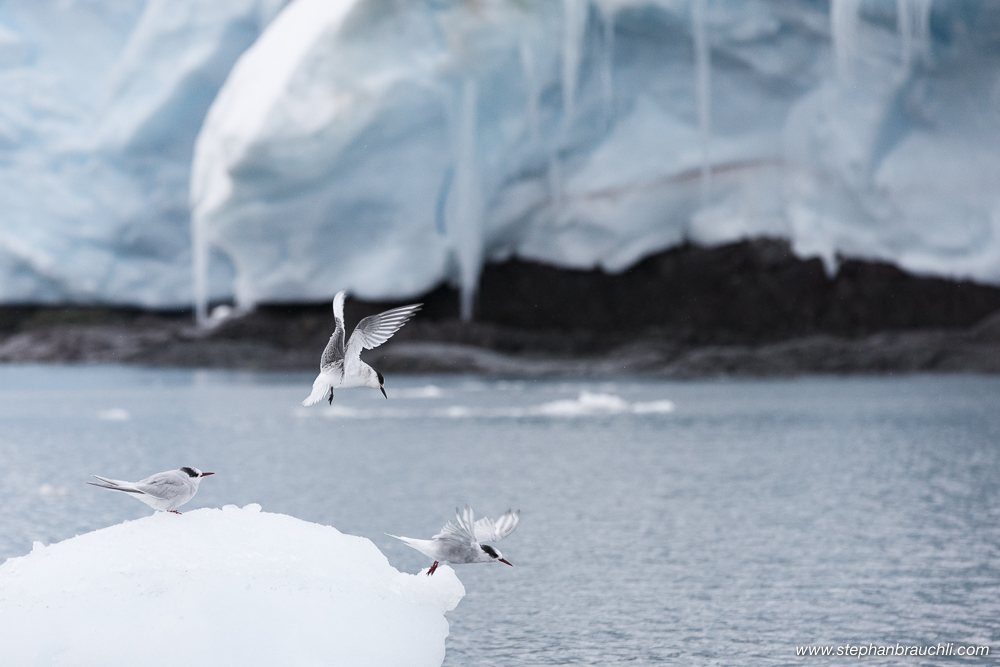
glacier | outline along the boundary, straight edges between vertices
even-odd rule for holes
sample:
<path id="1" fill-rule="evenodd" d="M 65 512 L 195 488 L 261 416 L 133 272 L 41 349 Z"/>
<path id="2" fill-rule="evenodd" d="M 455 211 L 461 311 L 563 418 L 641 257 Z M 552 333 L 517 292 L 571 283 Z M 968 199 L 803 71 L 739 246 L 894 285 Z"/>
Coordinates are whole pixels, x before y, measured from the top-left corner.
<path id="1" fill-rule="evenodd" d="M 0 233 L 0 302 L 59 303 L 66 302 L 131 304 L 152 307 L 176 307 L 191 301 L 188 183 L 194 141 L 206 111 L 234 63 L 284 4 L 285 0 L 89 0 L 11 0 L 0 3 L 0 201 L 4 203 Z M 224 268 L 214 278 L 222 297 L 230 292 L 231 276 Z"/>
<path id="2" fill-rule="evenodd" d="M 623 271 L 643 257 L 681 243 L 718 244 L 761 235 L 786 238 L 800 256 L 820 256 L 832 272 L 843 256 L 892 262 L 912 272 L 1000 283 L 1000 62 L 996 47 L 1000 7 L 982 0 L 598 0 L 385 2 L 378 0 L 232 0 L 215 3 L 105 0 L 71 3 L 67 19 L 47 20 L 59 1 L 0 5 L 0 109 L 0 188 L 8 205 L 0 235 L 0 301 L 92 301 L 174 308 L 232 298 L 245 310 L 261 302 L 325 301 L 342 287 L 365 299 L 408 299 L 445 282 L 461 287 L 463 316 L 472 316 L 481 264 L 516 257 L 567 267 Z"/>
<path id="3" fill-rule="evenodd" d="M 449 627 L 444 615 L 456 607 L 466 591 L 451 568 L 441 566 L 434 577 L 397 572 L 371 541 L 285 515 L 262 512 L 259 505 L 193 510 L 180 516 L 160 512 L 46 546 L 36 542 L 31 554 L 6 560 L 0 567 L 0 639 L 5 664 L 126 664 L 137 661 L 150 667 L 182 664 L 197 666 L 352 665 L 434 667 L 442 665 Z"/>

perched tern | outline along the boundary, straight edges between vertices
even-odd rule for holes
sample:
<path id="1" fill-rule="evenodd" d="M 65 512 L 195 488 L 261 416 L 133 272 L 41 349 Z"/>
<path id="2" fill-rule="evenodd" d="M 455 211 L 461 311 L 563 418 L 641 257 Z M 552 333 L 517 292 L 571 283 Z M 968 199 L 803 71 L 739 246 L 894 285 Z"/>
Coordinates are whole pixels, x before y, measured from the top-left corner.
<path id="1" fill-rule="evenodd" d="M 103 488 L 134 494 L 137 499 L 155 509 L 180 514 L 176 509 L 190 500 L 196 493 L 202 478 L 216 473 L 210 472 L 203 472 L 196 468 L 184 467 L 179 469 L 157 473 L 137 482 L 130 482 L 110 479 L 94 475 L 101 483 L 86 483 Z"/>
<path id="2" fill-rule="evenodd" d="M 495 522 L 487 517 L 475 521 L 473 511 L 467 504 L 462 512 L 456 507 L 456 523 L 448 522 L 440 533 L 427 540 L 390 535 L 434 560 L 427 574 L 432 576 L 440 562 L 452 564 L 499 562 L 512 566 L 499 551 L 489 544 L 480 544 L 484 542 L 496 542 L 512 533 L 519 524 L 520 510 L 513 512 L 509 509 Z"/>
<path id="3" fill-rule="evenodd" d="M 335 388 L 365 387 L 378 388 L 386 398 L 383 375 L 360 359 L 361 349 L 372 349 L 384 343 L 398 331 L 424 304 L 413 304 L 396 308 L 362 319 L 355 328 L 345 346 L 344 303 L 346 291 L 341 289 L 334 297 L 333 305 L 336 327 L 321 357 L 320 372 L 314 382 L 312 392 L 301 404 L 308 407 L 325 398 L 332 404 Z"/>

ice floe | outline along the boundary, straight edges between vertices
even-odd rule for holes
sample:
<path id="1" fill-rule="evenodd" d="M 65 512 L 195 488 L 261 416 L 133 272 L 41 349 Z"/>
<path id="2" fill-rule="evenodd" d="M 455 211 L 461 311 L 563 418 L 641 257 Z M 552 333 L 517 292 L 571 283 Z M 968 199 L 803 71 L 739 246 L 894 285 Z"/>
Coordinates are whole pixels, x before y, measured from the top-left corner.
<path id="1" fill-rule="evenodd" d="M 209 666 L 274 667 L 278 665 L 437 667 L 443 662 L 448 625 L 444 615 L 458 604 L 466 591 L 452 569 L 440 566 L 434 577 L 399 573 L 371 541 L 285 515 L 262 512 L 258 506 L 201 509 L 178 515 L 158 513 L 46 546 L 36 542 L 31 553 L 0 564 L 0 662 L 6 665 L 140 665 L 144 667 Z"/>

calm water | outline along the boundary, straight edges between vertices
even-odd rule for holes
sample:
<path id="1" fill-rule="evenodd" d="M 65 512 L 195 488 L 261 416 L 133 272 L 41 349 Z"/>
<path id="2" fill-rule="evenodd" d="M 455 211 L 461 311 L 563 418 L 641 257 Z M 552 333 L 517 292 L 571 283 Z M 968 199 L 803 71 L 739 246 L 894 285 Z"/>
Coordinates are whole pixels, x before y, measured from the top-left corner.
<path id="1" fill-rule="evenodd" d="M 110 367 L 0 367 L 0 558 L 27 553 L 33 540 L 52 542 L 150 512 L 126 497 L 85 486 L 88 472 L 128 479 L 187 464 L 218 472 L 186 508 L 251 503 L 371 538 L 398 568 L 416 572 L 427 560 L 382 533 L 429 536 L 441 527 L 455 505 L 468 502 L 481 514 L 522 508 L 522 526 L 500 546 L 516 567 L 470 565 L 457 569 L 469 593 L 452 614 L 446 665 L 650 664 L 759 665 L 818 662 L 794 656 L 796 644 L 961 642 L 987 645 L 1000 652 L 1000 377 L 934 377 L 718 382 L 491 382 L 471 378 L 389 377 L 389 402 L 372 390 L 339 391 L 335 411 L 297 408 L 310 389 L 311 374 L 250 374 L 126 369 Z M 907 664 L 970 663 L 971 659 L 912 659 Z M 898 664 L 900 659 L 866 658 L 864 664 Z"/>

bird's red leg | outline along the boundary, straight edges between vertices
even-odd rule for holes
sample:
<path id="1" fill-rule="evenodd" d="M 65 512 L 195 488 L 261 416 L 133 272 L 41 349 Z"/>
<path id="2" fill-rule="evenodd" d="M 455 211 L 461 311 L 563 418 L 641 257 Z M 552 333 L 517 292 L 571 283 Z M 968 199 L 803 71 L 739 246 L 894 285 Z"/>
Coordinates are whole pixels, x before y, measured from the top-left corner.
<path id="1" fill-rule="evenodd" d="M 178 515 L 182 514 L 182 513 L 176 510 L 169 510 L 170 513 L 178 514 Z"/>
<path id="2" fill-rule="evenodd" d="M 433 565 L 432 565 L 427 574 L 429 576 L 433 574 L 435 572 L 438 565 L 438 561 L 434 561 Z"/>

